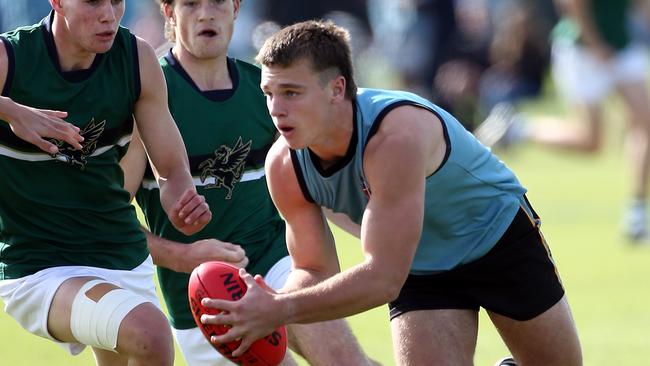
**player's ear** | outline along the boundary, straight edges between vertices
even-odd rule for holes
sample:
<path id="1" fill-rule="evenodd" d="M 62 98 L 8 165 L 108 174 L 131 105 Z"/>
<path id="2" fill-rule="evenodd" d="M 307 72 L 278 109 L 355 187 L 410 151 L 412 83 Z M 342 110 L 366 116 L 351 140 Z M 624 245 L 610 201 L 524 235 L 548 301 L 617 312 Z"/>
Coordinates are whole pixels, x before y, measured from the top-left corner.
<path id="1" fill-rule="evenodd" d="M 62 14 L 63 9 L 62 0 L 49 0 L 52 7 L 55 12 L 59 14 Z"/>
<path id="2" fill-rule="evenodd" d="M 241 1 L 239 0 L 233 0 L 234 14 L 234 19 L 237 19 L 241 3 Z"/>
<path id="3" fill-rule="evenodd" d="M 162 12 L 164 15 L 167 21 L 168 22 L 173 26 L 175 26 L 175 22 L 173 9 L 173 5 L 167 3 L 163 3 L 161 8 Z"/>
<path id="4" fill-rule="evenodd" d="M 346 80 L 342 75 L 338 75 L 331 81 L 332 93 L 332 98 L 335 99 L 344 99 L 345 97 L 346 85 Z"/>

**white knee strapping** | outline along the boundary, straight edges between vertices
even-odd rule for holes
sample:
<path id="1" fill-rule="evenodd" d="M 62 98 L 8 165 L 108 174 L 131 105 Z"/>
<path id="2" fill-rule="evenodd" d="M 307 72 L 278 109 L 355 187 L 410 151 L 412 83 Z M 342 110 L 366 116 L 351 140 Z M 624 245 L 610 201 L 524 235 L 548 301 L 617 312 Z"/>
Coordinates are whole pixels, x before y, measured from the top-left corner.
<path id="1" fill-rule="evenodd" d="M 86 296 L 86 292 L 95 286 L 102 283 L 109 283 L 103 280 L 91 280 L 84 284 L 76 295 L 72 305 L 70 325 L 72 333 L 78 342 L 94 347 L 114 351 L 117 345 L 118 332 L 121 323 L 128 313 L 137 306 L 148 301 L 141 296 L 120 288 L 112 290 L 103 295 L 97 303 Z"/>

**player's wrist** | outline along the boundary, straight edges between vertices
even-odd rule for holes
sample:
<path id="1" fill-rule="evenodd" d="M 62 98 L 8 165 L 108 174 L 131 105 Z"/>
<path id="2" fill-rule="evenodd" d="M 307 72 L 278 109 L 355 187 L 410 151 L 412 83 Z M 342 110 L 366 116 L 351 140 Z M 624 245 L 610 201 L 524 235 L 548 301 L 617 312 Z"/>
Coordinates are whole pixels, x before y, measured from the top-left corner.
<path id="1" fill-rule="evenodd" d="M 8 97 L 0 96 L 0 120 L 1 120 L 11 125 L 11 121 L 14 120 L 16 104 L 12 99 Z"/>

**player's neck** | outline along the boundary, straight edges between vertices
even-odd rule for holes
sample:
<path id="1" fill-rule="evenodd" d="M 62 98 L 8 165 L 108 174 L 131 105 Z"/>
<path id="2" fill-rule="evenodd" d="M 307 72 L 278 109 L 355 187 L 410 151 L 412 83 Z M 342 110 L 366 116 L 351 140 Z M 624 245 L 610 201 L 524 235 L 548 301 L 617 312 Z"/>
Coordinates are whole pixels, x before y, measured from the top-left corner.
<path id="1" fill-rule="evenodd" d="M 221 90 L 233 88 L 233 83 L 228 72 L 227 57 L 225 54 L 212 58 L 197 58 L 177 44 L 172 50 L 174 56 L 189 75 L 200 90 L 204 91 L 213 90 Z"/>
<path id="2" fill-rule="evenodd" d="M 346 99 L 339 105 L 335 109 L 325 131 L 316 143 L 309 146 L 310 150 L 319 157 L 322 169 L 327 169 L 337 163 L 346 156 L 354 134 L 354 109 L 351 101 Z"/>
<path id="3" fill-rule="evenodd" d="M 96 53 L 90 52 L 84 49 L 75 41 L 73 36 L 66 27 L 64 23 L 55 15 L 52 26 L 52 32 L 60 67 L 63 72 L 89 69 L 95 59 Z"/>

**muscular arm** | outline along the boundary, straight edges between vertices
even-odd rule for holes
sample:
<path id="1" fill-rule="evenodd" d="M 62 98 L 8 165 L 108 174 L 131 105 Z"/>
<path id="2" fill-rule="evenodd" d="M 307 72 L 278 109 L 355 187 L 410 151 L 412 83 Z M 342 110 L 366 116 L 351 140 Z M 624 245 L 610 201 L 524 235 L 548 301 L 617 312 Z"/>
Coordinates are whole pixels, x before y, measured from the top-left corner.
<path id="1" fill-rule="evenodd" d="M 203 197 L 197 194 L 189 170 L 189 165 L 184 144 L 179 132 L 170 114 L 167 104 L 167 91 L 162 71 L 155 57 L 154 50 L 144 41 L 138 38 L 138 49 L 142 87 L 140 98 L 136 103 L 134 112 L 139 132 L 160 188 L 161 204 L 174 226 L 180 231 L 188 235 L 198 232 L 211 220 L 211 214 Z"/>
<path id="2" fill-rule="evenodd" d="M 294 269 L 282 291 L 285 292 L 315 284 L 339 272 L 340 269 L 333 236 L 319 206 L 306 200 L 301 190 L 290 158 L 289 151 L 281 138 L 273 146 L 268 155 L 265 167 L 270 194 L 279 211 L 285 219 L 287 227 L 286 232 L 287 247 L 292 258 Z"/>
<path id="3" fill-rule="evenodd" d="M 83 139 L 79 133 L 79 128 L 62 120 L 67 116 L 66 112 L 59 111 L 45 110 L 34 108 L 17 103 L 8 97 L 0 95 L 0 120 L 8 122 L 15 135 L 24 140 L 33 144 L 45 152 L 52 154 L 58 153 L 58 147 L 44 138 L 53 138 L 65 141 L 76 149 L 81 149 L 81 143 Z M 0 93 L 4 89 L 9 70 L 9 58 L 6 47 L 3 41 L 0 41 Z"/>
<path id="4" fill-rule="evenodd" d="M 414 107 L 399 107 L 389 113 L 366 149 L 364 168 L 372 193 L 362 221 L 361 239 L 365 260 L 360 263 L 313 286 L 277 294 L 261 291 L 249 274 L 241 273 L 248 286 L 248 293 L 239 301 L 204 300 L 204 304 L 231 312 L 214 317 L 206 316 L 205 323 L 230 324 L 234 326 L 225 335 L 213 338 L 214 342 L 226 342 L 243 337 L 242 349 L 246 348 L 252 341 L 269 333 L 277 324 L 306 323 L 341 318 L 367 310 L 393 300 L 398 294 L 408 274 L 421 233 L 424 213 L 425 178 L 439 166 L 445 155 L 445 145 L 441 124 L 433 114 Z M 273 174 L 287 173 L 286 169 L 277 168 L 274 161 L 267 161 L 267 174 L 270 190 L 276 204 L 286 220 L 291 234 L 287 239 L 292 244 L 291 253 L 295 265 L 310 268 L 319 262 L 317 256 L 324 244 L 321 238 L 317 246 L 305 240 L 315 230 L 322 235 L 316 224 L 321 214 L 317 207 L 300 209 L 298 197 L 287 188 L 276 186 L 280 181 Z M 412 126 L 404 129 L 404 123 L 408 123 Z"/>
<path id="5" fill-rule="evenodd" d="M 379 130 L 367 147 L 364 162 L 364 169 L 372 194 L 365 211 L 361 227 L 361 243 L 365 258 L 363 262 L 313 287 L 281 295 L 278 300 L 284 304 L 288 323 L 305 323 L 349 316 L 383 304 L 395 298 L 407 276 L 421 234 L 424 208 L 424 188 L 425 178 L 432 169 L 430 157 L 433 153 L 432 141 L 442 141 L 442 129 L 432 130 L 432 114 L 413 107 L 401 107 L 388 114 Z M 404 120 L 421 128 L 403 129 Z M 438 135 L 432 136 L 435 131 Z"/>

